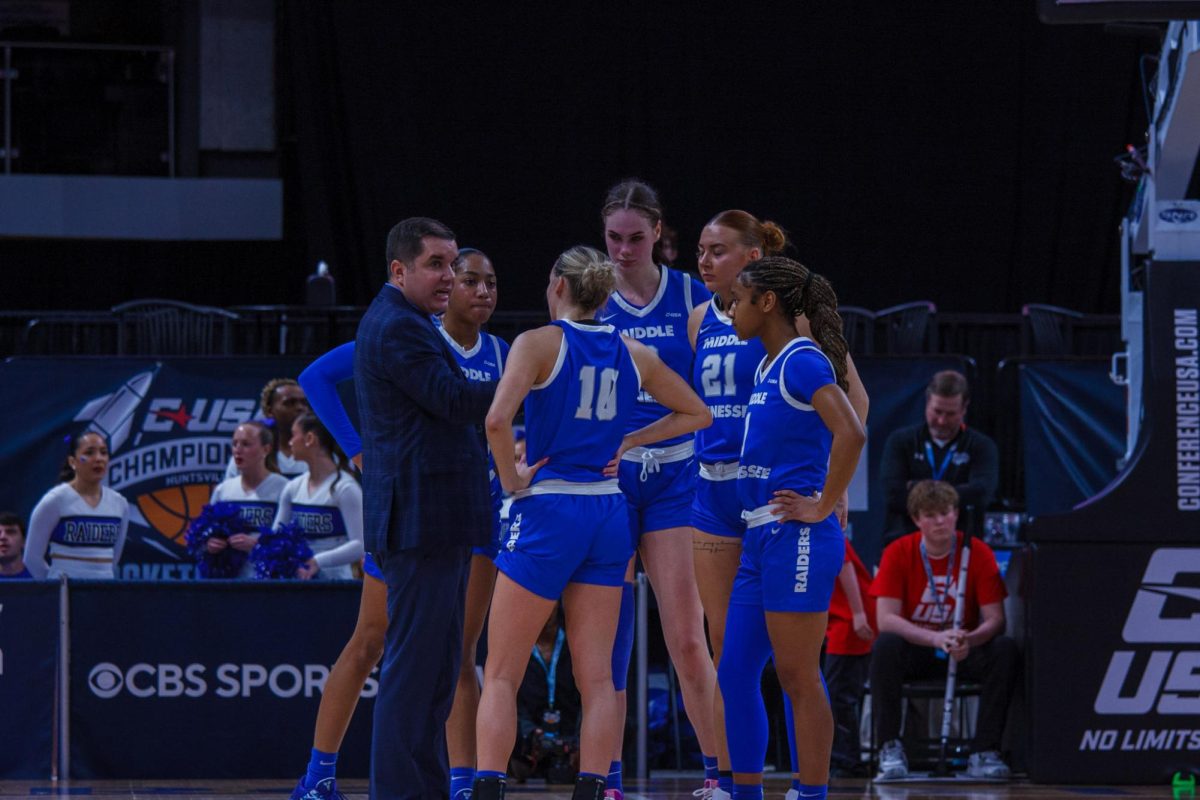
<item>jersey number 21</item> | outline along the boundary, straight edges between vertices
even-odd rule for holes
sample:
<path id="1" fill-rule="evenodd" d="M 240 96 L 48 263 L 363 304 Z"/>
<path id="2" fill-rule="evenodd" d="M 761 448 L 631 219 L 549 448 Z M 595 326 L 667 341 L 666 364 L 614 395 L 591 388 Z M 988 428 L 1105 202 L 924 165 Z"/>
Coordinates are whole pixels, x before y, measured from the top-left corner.
<path id="1" fill-rule="evenodd" d="M 707 355 L 701 365 L 701 380 L 704 393 L 706 397 L 727 396 L 736 396 L 735 374 L 734 370 L 736 353 L 729 353 L 723 358 L 718 354 Z M 721 380 L 722 360 L 724 368 L 724 381 Z"/>

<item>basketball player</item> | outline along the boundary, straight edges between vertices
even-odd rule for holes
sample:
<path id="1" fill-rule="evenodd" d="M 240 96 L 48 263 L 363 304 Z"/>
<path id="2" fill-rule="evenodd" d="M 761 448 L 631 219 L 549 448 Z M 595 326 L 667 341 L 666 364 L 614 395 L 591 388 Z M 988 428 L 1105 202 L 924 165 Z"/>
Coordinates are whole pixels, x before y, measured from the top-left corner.
<path id="1" fill-rule="evenodd" d="M 364 556 L 362 490 L 348 470 L 348 459 L 329 432 L 314 414 L 307 412 L 298 416 L 293 424 L 289 445 L 295 459 L 306 465 L 306 471 L 289 482 L 280 496 L 278 513 L 273 526 L 295 522 L 315 554 L 297 569 L 296 577 L 305 580 L 317 577 L 329 579 L 352 579 L 351 564 L 359 562 Z"/>
<path id="2" fill-rule="evenodd" d="M 336 793 L 335 773 L 337 754 L 363 685 L 382 654 L 386 629 L 386 591 L 382 574 L 368 553 L 363 562 L 365 577 L 358 625 L 330 674 L 319 708 L 309 769 L 293 793 L 293 800 L 328 798 Z M 487 614 L 496 572 L 493 562 L 499 543 L 501 490 L 493 462 L 490 466 L 496 539 L 491 548 L 474 551 L 467 585 L 462 663 L 446 733 L 451 772 L 451 797 L 463 800 L 469 793 L 475 775 L 475 723 L 480 691 L 475 671 L 476 647 Z M 464 373 L 471 380 L 498 381 L 508 354 L 507 342 L 481 331 L 497 305 L 497 278 L 493 264 L 483 252 L 473 248 L 461 248 L 454 264 L 455 280 L 446 312 L 438 327 Z M 335 385 L 353 378 L 354 342 L 334 349 L 309 366 L 299 378 L 312 406 L 347 453 L 356 458 L 361 454 L 361 442 L 338 396 Z"/>
<path id="3" fill-rule="evenodd" d="M 745 529 L 736 481 L 748 403 L 754 384 L 754 373 L 766 353 L 759 339 L 739 340 L 727 314 L 738 273 L 749 263 L 765 255 L 780 255 L 788 244 L 785 232 L 774 222 L 761 220 L 743 210 L 726 210 L 713 217 L 701 232 L 697 254 L 699 274 L 714 298 L 694 309 L 689 319 L 689 336 L 696 354 L 691 385 L 705 400 L 713 416 L 713 425 L 695 435 L 699 478 L 692 508 L 693 546 L 696 580 L 705 615 L 714 664 L 719 667 L 729 600 L 740 559 Z M 724 711 L 721 693 L 716 691 L 714 712 L 720 791 L 712 800 L 725 800 L 732 791 L 732 777 L 724 728 Z M 869 399 L 847 354 L 849 399 L 864 424 Z M 798 317 L 796 329 L 806 336 L 810 329 L 806 318 Z M 788 729 L 794 761 L 794 732 L 789 724 Z"/>
<path id="4" fill-rule="evenodd" d="M 680 680 L 685 705 L 704 756 L 707 789 L 717 786 L 716 737 L 712 718 L 716 681 L 703 630 L 703 613 L 695 582 L 692 553 L 691 509 L 695 488 L 694 443 L 690 434 L 678 434 L 625 451 L 619 469 L 620 488 L 630 503 L 631 536 L 646 568 L 657 599 L 665 642 Z M 691 375 L 693 354 L 687 335 L 687 321 L 694 308 L 711 297 L 701 283 L 685 273 L 655 264 L 652 249 L 662 230 L 662 207 L 654 190 L 642 181 L 630 179 L 613 186 L 606 197 L 601 214 L 609 257 L 616 265 L 616 287 L 600 318 L 625 335 L 650 347 L 669 368 L 686 380 Z M 612 674 L 621 700 L 618 733 L 624 732 L 624 692 L 633 639 L 633 560 L 627 569 Z M 632 432 L 660 418 L 668 412 L 651 391 L 643 390 L 627 424 Z M 620 800 L 623 790 L 621 775 L 621 736 L 617 736 L 608 778 L 608 795 Z"/>
<path id="5" fill-rule="evenodd" d="M 490 548 L 474 548 L 467 588 L 464 622 L 463 654 L 454 698 L 446 729 L 451 781 L 450 800 L 468 800 L 475 775 L 476 753 L 476 720 L 480 696 L 476 667 L 476 647 L 488 612 L 496 576 L 495 560 L 500 546 L 500 510 L 504 497 L 493 457 L 489 452 L 489 473 L 493 511 L 494 538 Z M 509 345 L 498 337 L 481 332 L 495 310 L 497 299 L 497 276 L 490 259 L 482 252 L 473 248 L 461 248 L 454 264 L 456 279 L 447 311 L 442 317 L 439 329 L 467 378 L 474 381 L 500 381 L 509 352 Z"/>
<path id="6" fill-rule="evenodd" d="M 32 512 L 23 559 L 32 577 L 56 579 L 63 574 L 71 578 L 108 579 L 119 577 L 118 567 L 127 532 L 129 516 L 128 502 L 121 494 L 103 484 L 109 463 L 109 452 L 106 440 L 97 432 L 90 431 L 67 438 L 67 457 L 59 477 L 60 483 L 43 496 Z M 52 562 L 45 561 L 48 553 Z"/>
<path id="7" fill-rule="evenodd" d="M 844 555 L 844 534 L 833 510 L 852 478 L 866 434 L 846 395 L 846 347 L 835 294 L 827 281 L 791 259 L 770 255 L 746 266 L 733 286 L 730 316 L 739 339 L 759 338 L 767 354 L 756 371 L 739 463 L 737 485 L 747 525 L 742 556 L 729 606 L 719 680 L 724 700 L 735 800 L 760 800 L 767 733 L 766 715 L 761 694 L 761 672 L 773 651 L 780 684 L 791 701 L 797 738 L 799 796 L 825 798 L 834 724 L 820 672 L 819 656 L 826 629 L 828 606 Z M 796 335 L 795 317 L 806 316 L 817 343 Z"/>
<path id="8" fill-rule="evenodd" d="M 615 285 L 614 268 L 598 251 L 579 245 L 563 253 L 553 266 L 546 295 L 553 324 L 522 334 L 513 346 L 511 357 L 486 420 L 487 433 L 503 488 L 514 494 L 509 535 L 496 561 L 499 569 L 489 627 L 488 656 L 478 718 L 478 767 L 473 800 L 498 800 L 504 796 L 506 770 L 516 736 L 516 696 L 536 637 L 561 596 L 564 604 L 575 677 L 583 705 L 579 772 L 574 800 L 599 800 L 605 793 L 605 773 L 618 739 L 619 706 L 611 671 L 622 584 L 632 551 L 627 503 L 615 478 L 620 454 L 647 443 L 684 436 L 709 423 L 708 412 L 686 383 L 648 348 L 622 337 L 615 328 L 594 319 Z M 632 426 L 639 390 L 652 392 L 664 405 L 650 425 Z M 525 405 L 527 456 L 533 466 L 514 463 L 513 417 L 523 401 Z"/>

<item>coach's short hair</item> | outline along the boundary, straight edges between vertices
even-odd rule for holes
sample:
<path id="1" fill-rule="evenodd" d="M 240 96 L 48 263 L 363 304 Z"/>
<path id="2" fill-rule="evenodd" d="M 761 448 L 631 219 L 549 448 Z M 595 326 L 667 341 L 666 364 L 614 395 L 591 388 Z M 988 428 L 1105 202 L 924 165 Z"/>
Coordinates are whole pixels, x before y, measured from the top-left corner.
<path id="1" fill-rule="evenodd" d="M 953 486 L 946 482 L 934 480 L 922 480 L 915 484 L 909 492 L 907 499 L 907 510 L 910 517 L 914 520 L 922 513 L 943 513 L 949 510 L 957 510 L 959 506 L 959 495 Z"/>
<path id="2" fill-rule="evenodd" d="M 444 224 L 431 218 L 423 217 L 410 217 L 396 224 L 390 231 L 387 238 L 386 253 L 386 265 L 390 278 L 390 266 L 393 261 L 399 261 L 407 266 L 411 266 L 424 250 L 422 239 L 427 236 L 453 241 L 457 236 Z"/>
<path id="3" fill-rule="evenodd" d="M 927 398 L 933 395 L 944 397 L 962 396 L 964 404 L 969 402 L 970 397 L 968 381 L 964 375 L 954 370 L 945 370 L 936 373 L 932 378 L 926 389 L 925 393 Z"/>

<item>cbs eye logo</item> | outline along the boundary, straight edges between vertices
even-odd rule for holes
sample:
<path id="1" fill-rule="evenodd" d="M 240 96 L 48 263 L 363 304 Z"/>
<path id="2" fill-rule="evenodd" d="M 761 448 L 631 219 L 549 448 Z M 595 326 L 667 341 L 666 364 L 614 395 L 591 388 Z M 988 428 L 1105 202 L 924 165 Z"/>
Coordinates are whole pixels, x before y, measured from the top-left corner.
<path id="1" fill-rule="evenodd" d="M 88 684 L 92 692 L 99 697 L 106 699 L 116 696 L 123 689 L 124 679 L 118 667 L 112 663 L 102 662 L 93 667 L 88 677 Z"/>

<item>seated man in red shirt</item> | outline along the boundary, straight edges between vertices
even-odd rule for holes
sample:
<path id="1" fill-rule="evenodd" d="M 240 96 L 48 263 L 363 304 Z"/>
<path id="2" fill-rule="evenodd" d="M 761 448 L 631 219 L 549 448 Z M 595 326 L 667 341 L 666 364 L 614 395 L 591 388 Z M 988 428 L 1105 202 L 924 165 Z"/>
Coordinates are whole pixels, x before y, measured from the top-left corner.
<path id="1" fill-rule="evenodd" d="M 868 594 L 871 581 L 869 572 L 852 547 L 850 540 L 846 538 L 844 562 L 830 602 L 824 663 L 824 673 L 835 724 L 830 775 L 848 776 L 857 775 L 862 768 L 858 711 L 862 705 L 874 636 L 875 600 Z"/>
<path id="2" fill-rule="evenodd" d="M 1018 654 L 1014 640 L 1003 635 L 1005 624 L 1003 601 L 1007 594 L 993 551 L 980 539 L 971 540 L 962 629 L 953 627 L 963 533 L 956 531 L 959 498 L 954 488 L 945 482 L 926 480 L 917 483 L 908 494 L 908 512 L 920 529 L 893 542 L 885 550 L 870 591 L 877 599 L 876 611 L 879 636 L 873 648 L 870 679 L 877 738 L 882 743 L 878 779 L 899 778 L 908 775 L 907 760 L 899 738 L 901 722 L 901 684 L 906 680 L 945 677 L 948 657 L 958 661 L 958 677 L 983 684 L 975 736 L 967 775 L 979 778 L 1007 778 L 1010 773 L 998 751 L 1018 668 Z"/>

